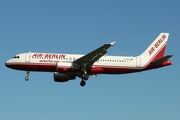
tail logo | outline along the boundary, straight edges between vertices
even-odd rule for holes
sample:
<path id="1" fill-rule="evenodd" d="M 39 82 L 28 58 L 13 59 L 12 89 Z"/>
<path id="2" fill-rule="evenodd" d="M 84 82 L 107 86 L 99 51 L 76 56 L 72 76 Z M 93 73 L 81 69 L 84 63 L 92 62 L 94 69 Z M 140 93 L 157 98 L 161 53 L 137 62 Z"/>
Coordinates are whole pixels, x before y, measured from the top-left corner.
<path id="1" fill-rule="evenodd" d="M 151 49 L 149 50 L 149 54 L 150 56 L 153 52 L 154 53 L 155 50 L 162 44 L 166 37 L 165 33 L 159 40 L 158 39 L 152 48 L 151 46 Z"/>

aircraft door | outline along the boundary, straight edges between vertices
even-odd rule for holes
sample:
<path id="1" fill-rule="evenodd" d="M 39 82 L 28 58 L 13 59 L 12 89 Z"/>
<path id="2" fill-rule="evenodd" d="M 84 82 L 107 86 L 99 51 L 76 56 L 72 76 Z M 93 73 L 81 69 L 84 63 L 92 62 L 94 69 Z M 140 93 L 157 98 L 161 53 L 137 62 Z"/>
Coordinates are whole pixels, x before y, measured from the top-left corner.
<path id="1" fill-rule="evenodd" d="M 25 55 L 25 62 L 30 62 L 30 60 L 31 52 L 27 53 Z"/>
<path id="2" fill-rule="evenodd" d="M 141 67 L 141 58 L 136 58 L 136 67 Z"/>

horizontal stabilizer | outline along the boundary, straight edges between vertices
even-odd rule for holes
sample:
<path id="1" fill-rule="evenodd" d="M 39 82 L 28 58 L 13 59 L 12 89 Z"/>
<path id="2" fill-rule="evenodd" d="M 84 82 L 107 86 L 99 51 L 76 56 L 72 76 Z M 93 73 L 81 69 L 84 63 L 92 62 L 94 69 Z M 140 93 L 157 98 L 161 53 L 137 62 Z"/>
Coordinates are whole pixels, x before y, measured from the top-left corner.
<path id="1" fill-rule="evenodd" d="M 150 64 L 160 64 L 164 62 L 173 56 L 174 55 L 168 55 L 166 56 L 165 56 L 157 60 L 151 62 Z"/>

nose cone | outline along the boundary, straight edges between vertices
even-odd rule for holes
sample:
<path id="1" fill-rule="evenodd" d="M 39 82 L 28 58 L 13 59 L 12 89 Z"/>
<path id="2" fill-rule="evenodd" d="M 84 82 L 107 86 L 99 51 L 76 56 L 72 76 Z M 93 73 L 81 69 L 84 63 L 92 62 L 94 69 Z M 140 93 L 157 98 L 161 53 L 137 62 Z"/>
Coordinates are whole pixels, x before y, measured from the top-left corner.
<path id="1" fill-rule="evenodd" d="M 11 59 L 5 62 L 5 66 L 12 69 L 16 69 L 16 65 L 17 66 Z"/>
<path id="2" fill-rule="evenodd" d="M 11 59 L 7 61 L 6 60 L 5 65 L 6 67 L 17 70 L 24 70 L 20 67 L 24 67 L 20 64 L 21 63 L 12 59 Z"/>
<path id="3" fill-rule="evenodd" d="M 9 67 L 9 62 L 10 64 L 9 60 L 5 62 L 5 66 L 8 67 Z"/>

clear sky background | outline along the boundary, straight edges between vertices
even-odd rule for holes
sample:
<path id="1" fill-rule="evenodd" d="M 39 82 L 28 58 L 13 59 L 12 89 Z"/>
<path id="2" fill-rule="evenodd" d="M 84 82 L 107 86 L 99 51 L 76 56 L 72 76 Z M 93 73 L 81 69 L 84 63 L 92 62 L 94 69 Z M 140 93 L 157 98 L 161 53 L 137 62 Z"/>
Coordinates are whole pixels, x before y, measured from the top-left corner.
<path id="1" fill-rule="evenodd" d="M 27 1 L 21 0 L 1 0 L 0 5 L 0 66 L 0 120 L 47 120 L 51 119 L 56 120 L 144 120 L 180 120 L 180 92 L 179 61 L 180 31 L 180 0 L 152 0 L 148 1 L 140 0 L 53 0 L 31 0 Z M 30 81 L 26 82 L 24 78 L 27 74 L 23 71 L 16 71 L 5 67 L 4 63 L 13 56 L 19 53 L 28 52 L 45 52 L 85 54 L 106 43 L 116 41 L 116 45 L 108 50 L 108 55 L 121 55 L 134 56 L 138 55 L 145 50 L 154 39 L 158 36 L 160 32 L 169 32 L 170 34 L 165 54 L 171 54 L 175 55 L 170 59 L 174 62 L 172 66 L 144 72 L 122 75 L 99 75 L 98 77 L 89 79 L 85 87 L 80 87 L 80 78 L 66 83 L 57 83 L 53 81 L 53 73 L 46 73 L 30 72 Z"/>

